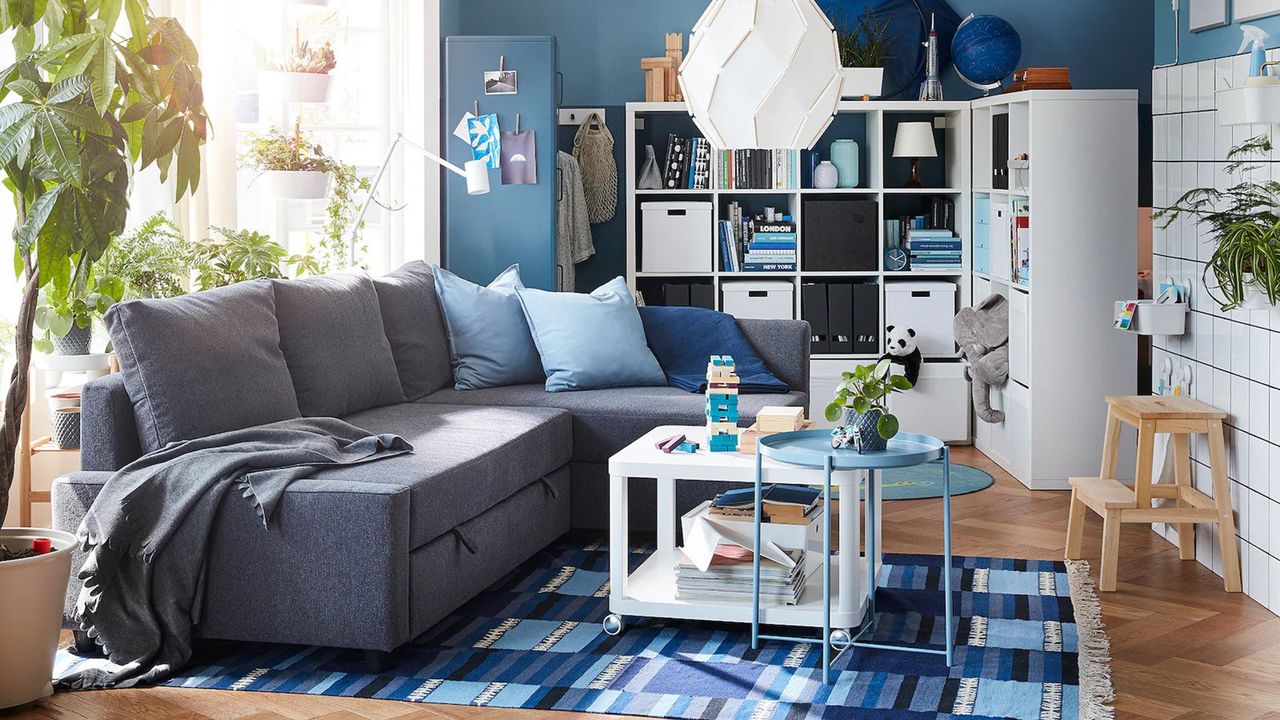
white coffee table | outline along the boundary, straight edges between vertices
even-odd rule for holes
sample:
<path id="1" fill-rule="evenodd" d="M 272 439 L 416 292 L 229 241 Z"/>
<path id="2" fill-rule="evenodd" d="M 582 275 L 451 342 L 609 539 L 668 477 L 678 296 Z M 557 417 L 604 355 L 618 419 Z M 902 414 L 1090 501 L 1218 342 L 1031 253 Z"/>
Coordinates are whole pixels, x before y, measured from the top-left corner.
<path id="1" fill-rule="evenodd" d="M 656 428 L 610 458 L 610 615 L 604 619 L 604 630 L 613 636 L 623 631 L 626 616 L 752 623 L 752 600 L 688 601 L 676 597 L 675 567 L 682 554 L 677 545 L 678 516 L 675 490 L 678 479 L 752 484 L 755 480 L 755 456 L 741 453 L 710 453 L 706 448 L 704 427 L 665 426 Z M 867 607 L 867 588 L 871 586 L 866 561 L 860 550 L 860 534 L 865 524 L 858 509 L 859 486 L 867 473 L 860 471 L 833 471 L 832 482 L 846 502 L 839 517 L 839 546 L 832 581 L 833 592 L 830 627 L 849 633 L 862 623 Z M 657 549 L 639 568 L 628 573 L 630 552 L 627 490 L 630 478 L 656 478 Z M 809 575 L 798 605 L 763 604 L 758 619 L 761 624 L 816 628 L 824 627 L 821 560 L 808 553 Z M 763 483 L 823 485 L 823 469 L 799 468 L 765 459 L 762 463 Z M 702 445 L 698 453 L 664 453 L 654 446 L 658 441 L 679 433 Z M 879 538 L 866 538 L 869 549 L 882 547 Z"/>

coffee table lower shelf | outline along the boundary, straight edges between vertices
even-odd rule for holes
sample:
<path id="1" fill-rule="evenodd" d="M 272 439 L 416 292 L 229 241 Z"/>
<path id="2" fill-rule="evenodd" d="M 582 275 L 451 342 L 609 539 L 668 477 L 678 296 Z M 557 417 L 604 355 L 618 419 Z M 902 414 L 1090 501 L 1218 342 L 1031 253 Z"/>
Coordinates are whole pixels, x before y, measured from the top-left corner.
<path id="1" fill-rule="evenodd" d="M 675 567 L 683 553 L 677 549 L 658 549 L 640 566 L 628 575 L 622 593 L 612 595 L 609 604 L 611 613 L 622 616 L 742 623 L 751 623 L 752 602 L 749 591 L 740 599 L 722 601 L 702 600 L 682 600 L 677 596 Z M 805 586 L 798 605 L 762 604 L 760 619 L 761 624 L 817 628 L 823 628 L 823 616 L 821 559 L 810 553 L 807 561 L 809 568 Z M 843 602 L 839 592 L 839 564 L 833 556 L 832 574 L 831 627 L 851 631 L 861 625 L 867 606 L 867 599 L 859 584 L 852 603 Z M 866 577 L 867 565 L 865 557 L 859 557 L 855 570 L 859 577 Z"/>

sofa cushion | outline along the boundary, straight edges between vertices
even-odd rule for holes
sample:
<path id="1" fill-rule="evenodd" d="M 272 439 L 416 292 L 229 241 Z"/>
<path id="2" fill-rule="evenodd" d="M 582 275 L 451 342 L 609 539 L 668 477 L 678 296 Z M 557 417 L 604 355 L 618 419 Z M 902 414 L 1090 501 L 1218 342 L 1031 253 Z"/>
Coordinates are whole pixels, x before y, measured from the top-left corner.
<path id="1" fill-rule="evenodd" d="M 411 454 L 389 458 L 364 467 L 331 468 L 317 473 L 316 478 L 343 480 L 370 477 L 378 483 L 405 485 L 411 489 L 411 548 L 421 545 L 477 515 L 531 483 L 568 463 L 571 453 L 569 414 L 553 408 L 458 406 L 407 403 L 359 412 L 343 419 L 372 433 L 393 433 L 401 436 L 417 449 Z"/>
<path id="2" fill-rule="evenodd" d="M 550 392 L 618 387 L 663 385 L 667 379 L 646 342 L 644 326 L 637 311 L 635 301 L 623 278 L 618 277 L 589 294 L 557 292 L 520 288 L 517 292 L 539 353 L 546 376 L 545 389 Z"/>
<path id="3" fill-rule="evenodd" d="M 648 344 L 666 374 L 668 385 L 692 392 L 705 392 L 708 358 L 712 355 L 729 355 L 734 358 L 740 393 L 786 393 L 791 389 L 772 373 L 743 333 L 736 319 L 728 314 L 698 307 L 657 306 L 638 309 Z"/>
<path id="4" fill-rule="evenodd" d="M 393 272 L 374 279 L 373 283 L 378 296 L 384 330 L 390 345 L 405 398 L 415 400 L 450 384 L 453 377 L 450 365 L 448 339 L 431 268 L 424 261 L 413 261 Z"/>
<path id="5" fill-rule="evenodd" d="M 113 305 L 104 318 L 124 376 L 125 385 L 133 405 L 143 452 L 151 452 L 171 442 L 298 417 L 300 412 L 293 382 L 281 348 L 271 281 L 257 280 L 169 299 L 132 300 Z"/>
<path id="6" fill-rule="evenodd" d="M 274 286 L 281 347 L 292 377 L 300 412 L 305 416 L 339 417 L 365 409 L 403 402 L 404 397 L 391 348 L 384 330 L 377 294 L 369 277 L 364 272 L 335 274 L 297 280 L 275 280 Z"/>
<path id="7" fill-rule="evenodd" d="M 417 404 L 474 405 L 497 407 L 553 407 L 569 411 L 573 418 L 573 460 L 579 462 L 607 462 L 609 457 L 655 427 L 662 425 L 687 425 L 700 426 L 705 424 L 705 396 L 666 386 L 593 390 L 564 393 L 546 393 L 541 385 L 523 385 L 472 391 L 441 390 L 422 399 Z M 806 393 L 792 392 L 787 394 L 743 395 L 739 399 L 740 426 L 746 427 L 753 423 L 756 413 L 764 406 L 807 406 L 808 398 Z"/>
<path id="8" fill-rule="evenodd" d="M 447 326 L 456 389 L 468 390 L 543 381 L 545 377 L 540 359 L 515 290 L 523 287 L 516 264 L 501 272 L 487 287 L 479 286 L 437 266 L 433 268 L 436 286 Z"/>

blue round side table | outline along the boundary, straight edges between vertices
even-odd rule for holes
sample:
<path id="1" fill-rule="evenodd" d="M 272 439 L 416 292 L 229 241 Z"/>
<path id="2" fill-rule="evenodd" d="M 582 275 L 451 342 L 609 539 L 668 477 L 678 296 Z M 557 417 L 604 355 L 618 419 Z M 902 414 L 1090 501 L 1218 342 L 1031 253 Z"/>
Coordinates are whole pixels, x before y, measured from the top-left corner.
<path id="1" fill-rule="evenodd" d="M 855 450 L 832 448 L 830 430 L 805 430 L 775 434 L 761 439 L 757 443 L 755 482 L 754 538 L 752 621 L 752 649 L 758 648 L 759 640 L 818 643 L 823 646 L 823 683 L 828 684 L 831 664 L 848 647 L 854 646 L 888 650 L 944 655 L 948 666 L 952 665 L 954 652 L 954 620 L 952 610 L 952 573 L 950 472 L 949 447 L 934 437 L 902 432 L 889 440 L 886 450 L 860 453 Z M 878 574 L 875 565 L 877 550 L 875 542 L 879 520 L 876 510 L 876 491 L 877 473 L 882 470 L 912 466 L 931 462 L 941 462 L 943 466 L 943 507 L 945 622 L 945 649 L 878 644 L 858 640 L 876 624 L 875 595 Z M 823 630 L 820 638 L 764 635 L 759 632 L 760 594 L 760 570 L 762 479 L 761 467 L 763 458 L 801 467 L 823 469 Z M 854 637 L 833 638 L 831 624 L 831 565 L 830 540 L 832 471 L 865 469 L 868 473 L 866 497 L 868 521 L 868 616 Z M 837 643 L 839 652 L 833 657 L 830 650 Z"/>

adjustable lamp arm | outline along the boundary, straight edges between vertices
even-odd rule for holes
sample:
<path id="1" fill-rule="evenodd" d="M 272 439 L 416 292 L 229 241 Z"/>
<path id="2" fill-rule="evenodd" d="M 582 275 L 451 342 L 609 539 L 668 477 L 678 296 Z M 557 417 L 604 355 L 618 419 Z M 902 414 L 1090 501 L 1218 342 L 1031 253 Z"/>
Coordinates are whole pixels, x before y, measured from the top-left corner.
<path id="1" fill-rule="evenodd" d="M 348 237 L 348 243 L 351 248 L 354 263 L 355 240 L 364 218 L 372 203 L 377 189 L 398 146 L 403 144 L 415 150 L 420 154 L 456 174 L 465 178 L 469 194 L 474 195 L 485 194 L 489 192 L 488 164 L 483 160 L 472 160 L 465 163 L 465 170 L 448 161 L 419 144 L 407 138 L 401 133 L 396 133 L 383 161 L 370 186 L 369 195 L 356 218 Z"/>

